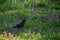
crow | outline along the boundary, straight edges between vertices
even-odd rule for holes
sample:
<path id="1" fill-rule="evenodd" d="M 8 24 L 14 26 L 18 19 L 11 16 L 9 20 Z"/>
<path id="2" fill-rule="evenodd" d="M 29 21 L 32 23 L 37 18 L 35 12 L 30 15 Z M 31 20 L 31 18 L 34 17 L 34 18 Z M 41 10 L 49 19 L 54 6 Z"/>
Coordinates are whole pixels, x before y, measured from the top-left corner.
<path id="1" fill-rule="evenodd" d="M 24 27 L 24 26 L 26 19 L 23 19 L 22 22 L 19 23 L 15 26 L 12 28 L 20 28 Z"/>

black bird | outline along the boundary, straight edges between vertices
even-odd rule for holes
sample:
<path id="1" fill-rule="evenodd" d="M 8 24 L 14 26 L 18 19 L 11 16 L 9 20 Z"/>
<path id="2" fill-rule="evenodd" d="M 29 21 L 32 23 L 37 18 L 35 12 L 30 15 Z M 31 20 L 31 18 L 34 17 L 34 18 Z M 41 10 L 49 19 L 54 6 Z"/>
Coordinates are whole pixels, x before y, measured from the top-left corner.
<path id="1" fill-rule="evenodd" d="M 22 22 L 19 23 L 15 26 L 12 28 L 20 28 L 24 27 L 24 26 L 26 19 L 23 19 Z"/>

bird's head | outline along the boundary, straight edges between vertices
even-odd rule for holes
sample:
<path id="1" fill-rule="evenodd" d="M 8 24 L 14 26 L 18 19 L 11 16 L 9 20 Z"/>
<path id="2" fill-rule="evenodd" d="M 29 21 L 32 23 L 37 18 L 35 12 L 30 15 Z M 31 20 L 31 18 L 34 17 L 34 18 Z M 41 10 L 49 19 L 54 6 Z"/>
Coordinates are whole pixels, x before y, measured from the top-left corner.
<path id="1" fill-rule="evenodd" d="M 23 18 L 22 21 L 26 21 L 26 18 Z"/>

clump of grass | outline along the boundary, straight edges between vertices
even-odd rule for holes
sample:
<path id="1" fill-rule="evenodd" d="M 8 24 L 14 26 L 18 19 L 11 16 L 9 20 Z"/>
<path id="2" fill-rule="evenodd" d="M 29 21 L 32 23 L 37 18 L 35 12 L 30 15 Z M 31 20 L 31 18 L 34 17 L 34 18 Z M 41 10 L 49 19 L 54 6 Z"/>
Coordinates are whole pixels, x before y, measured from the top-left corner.
<path id="1" fill-rule="evenodd" d="M 10 32 L 8 34 L 5 30 L 4 33 L 3 31 L 1 35 L 0 33 L 0 40 L 34 40 L 41 39 L 41 37 L 40 33 L 35 34 L 34 32 L 33 34 L 27 33 L 23 33 L 22 36 L 20 34 L 19 36 L 15 35 Z"/>
<path id="2" fill-rule="evenodd" d="M 17 35 L 15 35 L 9 32 L 10 33 L 6 33 L 6 31 L 5 31 L 1 34 L 0 35 L 0 40 L 18 40 L 18 39 Z"/>

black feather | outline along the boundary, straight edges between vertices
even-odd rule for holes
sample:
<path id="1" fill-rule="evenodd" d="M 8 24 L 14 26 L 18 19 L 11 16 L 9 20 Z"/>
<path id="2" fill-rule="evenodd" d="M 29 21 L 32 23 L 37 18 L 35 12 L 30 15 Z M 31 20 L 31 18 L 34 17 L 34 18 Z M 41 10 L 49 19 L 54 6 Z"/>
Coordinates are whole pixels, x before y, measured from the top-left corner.
<path id="1" fill-rule="evenodd" d="M 23 19 L 22 22 L 19 23 L 15 26 L 12 28 L 19 28 L 24 27 L 24 26 L 26 19 Z"/>

